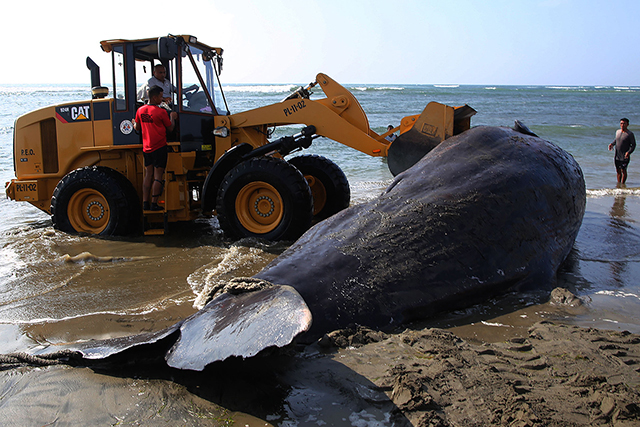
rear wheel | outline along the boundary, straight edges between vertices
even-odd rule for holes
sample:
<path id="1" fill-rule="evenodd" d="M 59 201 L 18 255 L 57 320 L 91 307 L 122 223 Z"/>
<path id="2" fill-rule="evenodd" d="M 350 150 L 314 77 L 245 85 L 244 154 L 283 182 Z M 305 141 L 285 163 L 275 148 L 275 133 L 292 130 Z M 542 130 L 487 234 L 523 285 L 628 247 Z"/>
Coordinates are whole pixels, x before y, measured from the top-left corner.
<path id="1" fill-rule="evenodd" d="M 51 202 L 51 210 L 54 227 L 62 231 L 73 233 L 83 233 L 108 236 L 117 235 L 127 235 L 134 232 L 139 221 L 140 209 L 137 195 L 131 183 L 121 174 L 109 168 L 103 167 L 86 167 L 72 171 L 59 182 L 54 191 Z"/>
<path id="2" fill-rule="evenodd" d="M 308 182 L 312 192 L 314 203 L 314 219 L 319 220 L 323 220 L 348 207 L 350 202 L 350 190 L 348 181 L 342 170 L 331 160 L 321 156 L 315 155 L 303 155 L 289 159 L 289 163 L 295 166 L 305 177 Z"/>
<path id="3" fill-rule="evenodd" d="M 236 166 L 225 176 L 218 193 L 216 209 L 221 227 L 226 234 L 233 237 L 259 237 L 271 240 L 295 240 L 310 227 L 312 215 L 312 196 L 307 182 L 297 169 L 283 160 L 269 157 L 261 157 L 248 160 Z"/>

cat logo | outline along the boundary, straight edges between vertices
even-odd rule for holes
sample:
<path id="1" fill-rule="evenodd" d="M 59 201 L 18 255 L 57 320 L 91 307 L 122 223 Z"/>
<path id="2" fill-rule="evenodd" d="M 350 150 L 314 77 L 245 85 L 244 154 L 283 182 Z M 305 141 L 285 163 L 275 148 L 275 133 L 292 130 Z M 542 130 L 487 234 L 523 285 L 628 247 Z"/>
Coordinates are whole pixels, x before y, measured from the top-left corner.
<path id="1" fill-rule="evenodd" d="M 90 104 L 82 104 L 80 105 L 76 105 L 60 107 L 56 107 L 56 115 L 57 119 L 64 123 L 69 123 L 76 122 L 87 121 L 91 120 L 91 108 Z"/>
<path id="2" fill-rule="evenodd" d="M 71 117 L 73 121 L 80 120 L 89 120 L 90 109 L 89 105 L 85 105 L 83 106 L 75 106 L 71 107 Z"/>

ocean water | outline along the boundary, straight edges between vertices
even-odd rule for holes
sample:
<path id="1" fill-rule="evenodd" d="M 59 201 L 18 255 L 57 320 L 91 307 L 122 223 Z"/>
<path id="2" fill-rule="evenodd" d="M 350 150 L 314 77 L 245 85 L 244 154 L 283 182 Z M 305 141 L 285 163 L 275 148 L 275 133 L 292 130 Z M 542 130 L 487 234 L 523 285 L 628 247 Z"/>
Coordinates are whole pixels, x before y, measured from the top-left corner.
<path id="1" fill-rule="evenodd" d="M 211 283 L 254 274 L 286 248 L 286 243 L 273 244 L 247 239 L 235 242 L 224 239 L 215 219 L 201 219 L 192 224 L 174 226 L 168 236 L 125 239 L 102 239 L 69 235 L 53 230 L 49 217 L 28 204 L 6 200 L 2 185 L 0 201 L 0 353 L 43 344 L 122 335 L 160 329 L 195 311 L 193 303 L 200 291 Z M 587 302 L 587 311 L 567 317 L 566 322 L 640 332 L 640 263 L 640 163 L 632 155 L 627 186 L 617 187 L 611 152 L 606 151 L 623 116 L 631 119 L 630 129 L 640 134 L 640 87 L 469 86 L 459 85 L 346 85 L 361 103 L 368 116 L 371 128 L 380 133 L 406 115 L 419 113 L 430 100 L 452 105 L 468 104 L 479 112 L 472 119 L 472 125 L 512 126 L 517 118 L 541 137 L 561 146 L 575 157 L 585 173 L 588 198 L 585 220 L 571 255 L 558 276 L 558 285 L 569 287 Z M 88 85 L 0 85 L 0 98 L 4 107 L 0 113 L 0 181 L 4 183 L 14 177 L 12 148 L 13 122 L 19 115 L 47 105 L 89 99 Z M 332 141 L 320 138 L 306 151 L 331 158 L 344 170 L 352 187 L 352 205 L 377 196 L 392 180 L 384 159 L 373 158 Z M 224 90 L 231 112 L 238 112 L 280 101 L 296 88 L 296 84 L 274 85 L 227 85 Z M 280 128 L 274 136 L 296 133 L 297 127 Z M 477 311 L 489 321 L 495 313 L 488 308 Z M 520 304 L 531 304 L 536 301 L 524 299 Z"/>

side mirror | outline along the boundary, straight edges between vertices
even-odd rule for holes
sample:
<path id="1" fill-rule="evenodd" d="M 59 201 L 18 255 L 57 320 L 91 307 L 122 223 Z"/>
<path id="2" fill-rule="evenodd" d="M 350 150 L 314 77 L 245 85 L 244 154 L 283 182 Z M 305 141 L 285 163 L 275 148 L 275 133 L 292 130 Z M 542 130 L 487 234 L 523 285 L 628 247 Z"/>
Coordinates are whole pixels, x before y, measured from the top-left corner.
<path id="1" fill-rule="evenodd" d="M 160 37 L 158 40 L 158 56 L 161 61 L 169 61 L 175 59 L 178 53 L 178 46 L 174 38 L 167 37 Z"/>
<path id="2" fill-rule="evenodd" d="M 222 56 L 217 56 L 218 68 L 218 74 L 220 74 L 221 76 L 223 65 L 223 60 Z"/>

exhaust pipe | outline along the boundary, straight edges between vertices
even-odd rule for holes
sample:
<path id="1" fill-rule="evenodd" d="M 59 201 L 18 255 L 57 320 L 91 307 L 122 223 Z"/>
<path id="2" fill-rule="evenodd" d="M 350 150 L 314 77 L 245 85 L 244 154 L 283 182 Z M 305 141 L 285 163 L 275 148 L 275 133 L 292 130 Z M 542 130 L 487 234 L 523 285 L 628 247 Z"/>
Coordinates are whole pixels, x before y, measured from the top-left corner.
<path id="1" fill-rule="evenodd" d="M 90 57 L 86 57 L 86 63 L 87 67 L 90 71 L 91 75 L 91 81 L 92 99 L 98 99 L 105 98 L 108 94 L 108 88 L 101 86 L 100 79 L 100 68 Z"/>

